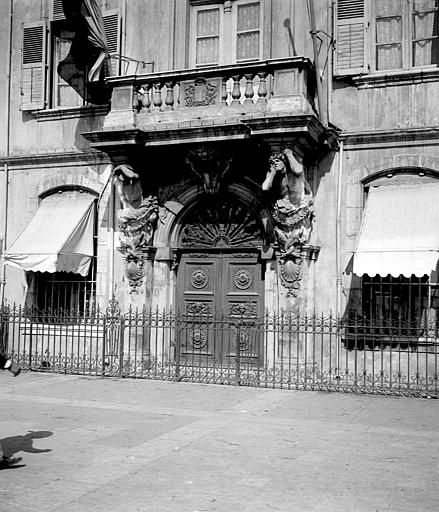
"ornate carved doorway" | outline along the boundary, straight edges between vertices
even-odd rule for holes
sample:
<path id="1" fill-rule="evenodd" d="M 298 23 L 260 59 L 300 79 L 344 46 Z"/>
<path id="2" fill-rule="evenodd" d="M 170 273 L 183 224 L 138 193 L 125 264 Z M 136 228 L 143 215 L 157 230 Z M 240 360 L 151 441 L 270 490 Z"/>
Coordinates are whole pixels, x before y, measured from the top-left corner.
<path id="1" fill-rule="evenodd" d="M 224 362 L 235 358 L 237 353 L 237 340 L 240 345 L 240 356 L 247 361 L 260 362 L 262 352 L 262 337 L 259 323 L 264 313 L 263 295 L 264 285 L 262 267 L 260 260 L 260 251 L 263 241 L 261 224 L 245 204 L 229 201 L 214 201 L 210 200 L 199 204 L 186 215 L 180 237 L 181 259 L 178 271 L 177 304 L 182 321 L 179 333 L 180 355 L 183 359 L 204 361 L 208 360 Z"/>

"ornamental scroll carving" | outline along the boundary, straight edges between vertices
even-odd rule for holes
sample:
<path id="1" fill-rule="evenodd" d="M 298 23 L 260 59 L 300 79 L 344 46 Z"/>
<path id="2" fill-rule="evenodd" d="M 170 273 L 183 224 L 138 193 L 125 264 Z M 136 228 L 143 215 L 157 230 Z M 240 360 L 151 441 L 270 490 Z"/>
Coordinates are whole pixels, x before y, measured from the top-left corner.
<path id="1" fill-rule="evenodd" d="M 117 166 L 114 170 L 114 184 L 121 202 L 122 207 L 117 213 L 120 243 L 119 251 L 123 254 L 125 263 L 125 273 L 130 286 L 130 293 L 135 292 L 140 285 L 145 274 L 144 269 L 146 249 L 151 245 L 159 211 L 157 197 L 151 196 L 144 198 L 139 176 L 131 166 L 124 164 Z"/>
<path id="2" fill-rule="evenodd" d="M 306 180 L 304 166 L 296 159 L 291 149 L 286 148 L 281 153 L 273 154 L 270 158 L 270 169 L 262 186 L 263 191 L 272 190 L 276 198 L 273 205 L 273 215 L 275 226 L 274 230 L 280 251 L 279 261 L 281 282 L 288 290 L 287 295 L 296 297 L 299 290 L 303 272 L 304 256 L 303 246 L 309 241 L 314 214 L 313 195 Z"/>

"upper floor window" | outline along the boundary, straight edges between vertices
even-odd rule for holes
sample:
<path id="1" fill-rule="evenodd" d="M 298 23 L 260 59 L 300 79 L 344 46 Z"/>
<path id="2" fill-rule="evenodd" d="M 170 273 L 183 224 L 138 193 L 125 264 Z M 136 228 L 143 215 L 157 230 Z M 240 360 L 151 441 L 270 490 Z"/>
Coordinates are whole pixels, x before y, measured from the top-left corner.
<path id="1" fill-rule="evenodd" d="M 52 26 L 52 50 L 51 63 L 51 95 L 50 102 L 52 107 L 68 107 L 81 106 L 87 104 L 88 100 L 87 95 L 87 75 L 88 71 L 87 66 L 80 70 L 77 66 L 71 52 L 74 41 L 75 32 L 69 29 L 62 21 Z"/>
<path id="2" fill-rule="evenodd" d="M 201 2 L 193 2 L 191 16 L 190 65 L 194 67 L 212 65 L 230 64 L 255 60 L 259 59 L 261 55 L 261 2 L 253 0 L 230 0 L 221 3 Z"/>
<path id="3" fill-rule="evenodd" d="M 61 0 L 53 0 L 51 10 L 50 22 L 39 21 L 23 24 L 22 50 L 21 91 L 21 110 L 27 111 L 40 110 L 47 108 L 70 107 L 78 107 L 90 103 L 99 104 L 106 103 L 106 99 L 101 101 L 99 90 L 95 84 L 88 81 L 87 77 L 89 70 L 87 63 L 88 53 L 77 44 L 79 37 L 75 41 L 77 27 L 65 18 Z M 103 22 L 110 54 L 119 52 L 120 30 L 120 19 L 118 10 L 102 11 Z M 82 31 L 77 32 L 83 37 Z M 94 98 L 90 97 L 93 90 Z"/>
<path id="4" fill-rule="evenodd" d="M 415 69 L 435 66 L 439 65 L 438 44 L 438 0 L 337 0 L 336 31 L 335 72 L 339 75 L 343 75 Z"/>

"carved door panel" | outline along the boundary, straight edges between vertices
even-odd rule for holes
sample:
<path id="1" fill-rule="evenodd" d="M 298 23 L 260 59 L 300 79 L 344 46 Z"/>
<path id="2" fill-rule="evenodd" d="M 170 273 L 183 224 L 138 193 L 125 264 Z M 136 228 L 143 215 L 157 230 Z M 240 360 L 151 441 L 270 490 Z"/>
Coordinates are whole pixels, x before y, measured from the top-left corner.
<path id="1" fill-rule="evenodd" d="M 237 343 L 239 342 L 241 359 L 247 362 L 256 361 L 261 357 L 262 343 L 262 331 L 261 327 L 263 316 L 263 285 L 261 267 L 256 257 L 236 257 L 225 255 L 222 260 L 223 278 L 222 308 L 230 323 L 230 329 L 223 333 L 223 358 L 236 357 Z"/>
<path id="2" fill-rule="evenodd" d="M 204 362 L 206 359 L 219 362 L 232 362 L 236 356 L 236 351 L 238 339 L 240 344 L 240 355 L 243 360 L 256 363 L 260 357 L 262 348 L 260 322 L 263 315 L 263 284 L 261 270 L 256 254 L 242 254 L 238 256 L 231 254 L 218 252 L 213 254 L 203 253 L 193 256 L 183 255 L 179 267 L 178 294 L 177 301 L 179 305 L 180 321 L 178 339 L 181 359 Z"/>
<path id="3" fill-rule="evenodd" d="M 197 257 L 183 256 L 179 266 L 178 293 L 177 301 L 179 318 L 178 333 L 177 332 L 180 354 L 183 359 L 195 360 L 208 358 L 212 360 L 215 354 L 214 317 L 217 308 L 216 303 L 218 292 L 218 276 L 220 269 L 220 258 L 203 256 L 207 257 Z"/>

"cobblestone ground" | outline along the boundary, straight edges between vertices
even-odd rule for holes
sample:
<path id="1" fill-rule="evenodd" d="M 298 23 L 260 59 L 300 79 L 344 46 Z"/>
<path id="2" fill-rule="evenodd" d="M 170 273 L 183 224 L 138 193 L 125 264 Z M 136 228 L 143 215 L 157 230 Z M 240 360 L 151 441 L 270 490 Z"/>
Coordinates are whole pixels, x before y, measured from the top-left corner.
<path id="1" fill-rule="evenodd" d="M 439 459 L 438 400 L 258 389 L 194 384 L 25 373 L 14 379 L 8 372 L 0 372 L 1 415 L 0 432 L 2 448 L 7 454 L 23 457 L 18 467 L 0 471 L 0 512 L 52 511 L 73 512 L 103 511 L 141 512 L 244 512 L 347 511 L 437 512 L 439 508 Z"/>

